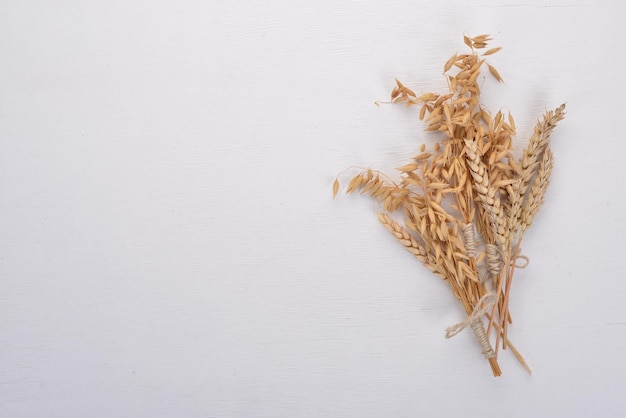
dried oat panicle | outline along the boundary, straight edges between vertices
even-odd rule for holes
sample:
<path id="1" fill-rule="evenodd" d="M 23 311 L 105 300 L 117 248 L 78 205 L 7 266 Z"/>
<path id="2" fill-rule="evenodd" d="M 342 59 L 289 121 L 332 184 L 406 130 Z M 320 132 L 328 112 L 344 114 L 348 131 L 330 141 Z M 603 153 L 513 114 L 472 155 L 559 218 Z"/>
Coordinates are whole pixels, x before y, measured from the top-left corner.
<path id="1" fill-rule="evenodd" d="M 501 74 L 486 60 L 502 47 L 487 48 L 492 38 L 485 34 L 472 37 L 464 34 L 464 42 L 470 50 L 463 54 L 455 53 L 445 62 L 443 68 L 449 89 L 443 93 L 428 92 L 419 95 L 396 79 L 390 102 L 419 107 L 418 118 L 425 122 L 425 132 L 442 132 L 443 138 L 430 149 L 421 144 L 418 154 L 404 161 L 397 169 L 399 180 L 374 169 L 361 169 L 348 183 L 344 192 L 366 194 L 380 203 L 379 222 L 432 273 L 446 282 L 465 310 L 468 318 L 447 330 L 446 336 L 450 337 L 467 327 L 471 329 L 495 376 L 502 374 L 497 359 L 500 350 L 508 349 L 530 374 L 530 369 L 507 335 L 512 318 L 508 308 L 515 269 L 523 267 L 518 260 L 528 260 L 521 252 L 521 240 L 543 203 L 553 167 L 553 153 L 548 145 L 554 128 L 565 116 L 564 105 L 547 112 L 536 125 L 527 147 L 519 159 L 515 158 L 512 149 L 516 128 L 513 116 L 499 111 L 493 114 L 480 101 L 482 78 L 481 69 L 486 65 L 489 75 L 499 82 L 503 81 Z M 337 195 L 341 184 L 337 178 L 333 184 L 333 197 Z"/>

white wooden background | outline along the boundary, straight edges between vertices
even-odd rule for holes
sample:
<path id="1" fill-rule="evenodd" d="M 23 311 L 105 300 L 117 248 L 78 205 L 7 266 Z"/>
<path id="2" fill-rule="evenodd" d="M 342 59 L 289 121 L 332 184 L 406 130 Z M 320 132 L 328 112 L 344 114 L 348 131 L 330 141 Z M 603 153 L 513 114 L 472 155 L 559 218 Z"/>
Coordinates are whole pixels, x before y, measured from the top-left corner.
<path id="1" fill-rule="evenodd" d="M 625 6 L 613 0 L 433 1 L 207 1 L 140 0 L 24 1 L 0 4 L 0 370 L 0 417 L 17 417 L 556 417 L 624 416 L 626 408 L 626 281 L 623 264 L 626 239 L 624 104 Z M 504 50 L 491 59 L 507 83 L 484 82 L 484 100 L 494 111 L 505 106 L 516 116 L 522 145 L 542 111 L 568 102 L 568 116 L 553 138 L 557 163 L 547 201 L 523 246 L 532 263 L 517 275 L 511 306 L 515 321 L 510 334 L 534 370 L 528 377 L 507 352 L 500 357 L 504 375 L 493 379 L 469 332 L 446 341 L 443 330 L 464 316 L 448 289 L 399 246 L 376 221 L 374 203 L 359 196 L 330 199 L 333 177 L 350 164 L 388 169 L 404 164 L 426 138 L 413 110 L 393 106 L 375 107 L 373 101 L 386 99 L 396 76 L 418 92 L 445 89 L 441 66 L 452 53 L 464 50 L 462 34 L 491 33 Z"/>

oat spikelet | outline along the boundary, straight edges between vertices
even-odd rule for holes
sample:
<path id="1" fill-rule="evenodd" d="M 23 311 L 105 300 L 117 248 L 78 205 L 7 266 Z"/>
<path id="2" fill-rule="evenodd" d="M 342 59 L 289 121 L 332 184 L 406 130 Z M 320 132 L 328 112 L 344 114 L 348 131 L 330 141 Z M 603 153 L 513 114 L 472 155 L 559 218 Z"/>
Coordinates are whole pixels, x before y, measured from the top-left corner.
<path id="1" fill-rule="evenodd" d="M 339 187 L 339 183 L 338 179 L 335 179 L 334 183 L 333 181 L 333 198 L 335 198 L 338 192 Z"/>
<path id="2" fill-rule="evenodd" d="M 499 82 L 503 82 L 503 80 L 498 71 L 494 67 L 489 64 L 487 64 L 488 67 L 490 72 Z"/>
<path id="3" fill-rule="evenodd" d="M 481 55 L 486 56 L 491 55 L 500 51 L 501 49 L 502 51 L 502 47 L 497 47 L 488 50 Z"/>

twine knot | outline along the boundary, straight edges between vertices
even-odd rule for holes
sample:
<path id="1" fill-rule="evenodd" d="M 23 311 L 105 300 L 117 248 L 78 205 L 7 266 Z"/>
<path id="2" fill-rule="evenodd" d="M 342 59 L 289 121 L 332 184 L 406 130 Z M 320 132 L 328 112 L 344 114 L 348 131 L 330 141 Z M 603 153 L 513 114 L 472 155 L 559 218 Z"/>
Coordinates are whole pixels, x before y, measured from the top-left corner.
<path id="1" fill-rule="evenodd" d="M 491 274 L 495 276 L 499 275 L 501 271 L 504 264 L 502 253 L 499 248 L 497 244 L 486 244 L 486 249 L 487 261 L 488 269 Z"/>
<path id="2" fill-rule="evenodd" d="M 482 324 L 481 317 L 491 309 L 496 302 L 496 295 L 493 293 L 486 293 L 477 303 L 473 311 L 465 320 L 446 329 L 446 338 L 450 338 L 458 334 L 469 325 L 478 341 L 481 347 L 481 353 L 488 359 L 496 356 L 490 344 L 487 336 Z"/>
<path id="3" fill-rule="evenodd" d="M 466 255 L 471 258 L 476 257 L 477 246 L 477 242 L 474 231 L 474 227 L 472 223 L 464 224 L 463 230 L 464 244 L 466 251 Z"/>
<path id="4" fill-rule="evenodd" d="M 517 255 L 516 259 L 515 260 L 515 265 L 514 263 L 515 268 L 522 269 L 527 267 L 529 263 L 530 262 L 528 257 L 523 255 Z M 523 260 L 524 262 L 523 264 L 519 264 L 519 260 Z"/>

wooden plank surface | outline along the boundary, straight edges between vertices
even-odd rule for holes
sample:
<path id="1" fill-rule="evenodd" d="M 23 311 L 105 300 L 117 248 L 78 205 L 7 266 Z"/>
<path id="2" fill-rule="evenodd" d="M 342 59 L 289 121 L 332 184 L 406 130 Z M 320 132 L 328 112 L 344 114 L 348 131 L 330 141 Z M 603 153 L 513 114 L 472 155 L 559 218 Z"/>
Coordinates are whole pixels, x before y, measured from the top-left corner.
<path id="1" fill-rule="evenodd" d="M 0 4 L 0 388 L 0 417 L 413 417 L 420 416 L 579 417 L 624 415 L 626 386 L 626 285 L 622 267 L 626 220 L 623 112 L 624 6 L 617 2 L 584 0 L 336 2 L 170 1 L 170 0 L 16 2 Z M 452 53 L 463 51 L 462 34 L 491 33 L 503 50 L 492 58 L 506 84 L 484 80 L 483 99 L 491 109 L 507 108 L 516 116 L 521 147 L 542 111 L 568 102 L 568 115 L 553 137 L 556 164 L 546 202 L 525 240 L 524 251 L 532 263 L 516 277 L 510 305 L 515 321 L 509 333 L 535 372 L 528 377 L 508 352 L 500 355 L 504 376 L 495 380 L 467 331 L 447 341 L 443 330 L 464 317 L 448 289 L 405 252 L 375 220 L 376 205 L 359 196 L 330 199 L 333 177 L 350 165 L 390 169 L 404 164 L 427 139 L 413 110 L 373 104 L 387 98 L 396 77 L 417 92 L 445 90 L 442 65 Z"/>

